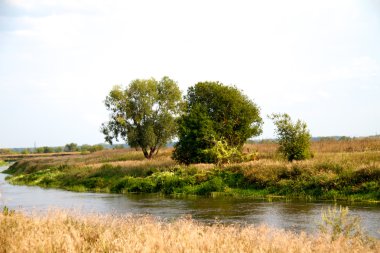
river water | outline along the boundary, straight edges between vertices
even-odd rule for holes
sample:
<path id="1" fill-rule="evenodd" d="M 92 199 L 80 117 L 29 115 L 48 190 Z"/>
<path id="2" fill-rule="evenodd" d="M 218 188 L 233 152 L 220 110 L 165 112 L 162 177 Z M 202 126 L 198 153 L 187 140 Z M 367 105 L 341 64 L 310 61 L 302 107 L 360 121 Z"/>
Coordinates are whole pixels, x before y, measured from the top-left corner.
<path id="1" fill-rule="evenodd" d="M 258 225 L 264 223 L 273 227 L 295 231 L 305 231 L 311 233 L 317 232 L 317 226 L 321 219 L 322 211 L 335 204 L 330 202 L 274 201 L 270 202 L 259 200 L 255 201 L 251 200 L 224 198 L 209 198 L 203 197 L 185 198 L 165 197 L 154 194 L 114 194 L 92 193 L 80 193 L 54 189 L 47 189 L 30 186 L 17 186 L 9 184 L 5 179 L 7 175 L 0 173 L 0 208 L 7 207 L 14 210 L 22 210 L 26 212 L 44 212 L 54 208 L 75 210 L 84 213 L 121 214 L 147 214 L 170 220 L 184 216 L 190 216 L 196 220 L 207 223 L 217 222 L 222 223 L 237 223 Z M 339 203 L 337 205 L 348 206 L 351 214 L 360 216 L 364 229 L 372 236 L 380 238 L 380 204 L 361 204 Z M 1 172 L 7 167 L 0 167 Z"/>

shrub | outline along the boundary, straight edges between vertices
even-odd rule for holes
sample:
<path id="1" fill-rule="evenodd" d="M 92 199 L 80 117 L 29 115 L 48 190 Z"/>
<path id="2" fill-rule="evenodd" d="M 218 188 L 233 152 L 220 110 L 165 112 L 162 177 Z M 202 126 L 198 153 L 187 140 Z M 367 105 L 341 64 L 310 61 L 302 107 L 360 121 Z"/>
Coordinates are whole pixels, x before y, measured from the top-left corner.
<path id="1" fill-rule="evenodd" d="M 78 145 L 75 143 L 70 143 L 65 145 L 64 150 L 66 152 L 75 152 L 79 150 Z"/>
<path id="2" fill-rule="evenodd" d="M 294 124 L 288 114 L 272 114 L 269 118 L 273 120 L 276 127 L 277 127 L 276 131 L 278 138 L 279 146 L 280 144 L 279 150 L 289 161 L 298 160 L 302 160 L 310 158 L 312 155 L 310 148 L 310 144 L 311 136 L 307 128 L 307 124 L 299 120 Z"/>
<path id="3" fill-rule="evenodd" d="M 318 226 L 321 233 L 332 236 L 331 237 L 332 242 L 337 239 L 341 236 L 348 238 L 363 238 L 364 234 L 362 230 L 360 218 L 357 216 L 353 216 L 349 215 L 348 207 L 342 208 L 340 205 L 339 209 L 335 206 L 332 208 L 328 207 L 327 211 L 322 211 L 322 223 Z"/>
<path id="4" fill-rule="evenodd" d="M 213 192 L 223 192 L 226 186 L 225 185 L 223 181 L 220 177 L 215 177 L 210 180 L 202 183 L 200 184 L 195 187 L 195 194 L 202 195 L 208 195 L 212 193 Z"/>
<path id="5" fill-rule="evenodd" d="M 242 155 L 238 148 L 229 146 L 227 140 L 226 142 L 225 138 L 221 138 L 220 140 L 216 140 L 214 137 L 213 140 L 214 145 L 210 148 L 203 150 L 203 151 L 207 156 L 211 157 L 214 162 L 217 166 L 219 166 L 225 163 L 238 162 L 242 160 Z"/>

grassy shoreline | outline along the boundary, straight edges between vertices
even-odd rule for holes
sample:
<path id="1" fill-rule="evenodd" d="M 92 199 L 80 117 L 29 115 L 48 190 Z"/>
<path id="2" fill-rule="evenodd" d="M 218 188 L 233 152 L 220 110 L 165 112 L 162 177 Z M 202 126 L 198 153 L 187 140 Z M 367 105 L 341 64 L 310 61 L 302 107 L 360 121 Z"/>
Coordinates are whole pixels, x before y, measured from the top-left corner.
<path id="1" fill-rule="evenodd" d="M 104 151 L 88 155 L 78 155 L 67 157 L 59 157 L 24 159 L 13 164 L 5 173 L 12 174 L 7 178 L 12 184 L 34 185 L 51 188 L 59 188 L 74 191 L 85 191 L 115 193 L 137 192 L 184 196 L 193 195 L 210 196 L 214 197 L 221 196 L 266 199 L 274 198 L 314 200 L 334 200 L 380 202 L 380 151 L 375 150 L 356 152 L 319 152 L 310 160 L 290 163 L 280 159 L 274 155 L 273 148 L 261 153 L 256 160 L 244 163 L 232 164 L 219 168 L 209 164 L 200 164 L 188 166 L 177 165 L 170 157 L 171 149 L 164 150 L 154 159 L 149 161 L 145 159 L 139 151 L 126 150 Z"/>

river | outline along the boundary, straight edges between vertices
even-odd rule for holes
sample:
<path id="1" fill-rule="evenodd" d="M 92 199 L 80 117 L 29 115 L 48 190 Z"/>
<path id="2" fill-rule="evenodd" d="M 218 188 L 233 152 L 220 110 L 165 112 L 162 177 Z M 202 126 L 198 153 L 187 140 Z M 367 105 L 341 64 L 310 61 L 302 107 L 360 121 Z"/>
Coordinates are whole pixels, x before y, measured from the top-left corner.
<path id="1" fill-rule="evenodd" d="M 317 225 L 321 220 L 321 212 L 334 204 L 330 202 L 278 201 L 256 201 L 244 199 L 218 198 L 195 197 L 187 198 L 164 197 L 156 194 L 115 194 L 93 193 L 79 193 L 56 189 L 47 189 L 31 186 L 17 186 L 9 184 L 5 179 L 7 175 L 0 173 L 0 209 L 4 206 L 14 210 L 21 210 L 27 212 L 43 212 L 54 208 L 75 210 L 83 213 L 122 214 L 147 214 L 170 220 L 184 216 L 190 216 L 196 220 L 207 223 L 218 222 L 223 223 L 260 224 L 264 223 L 273 227 L 295 231 L 304 231 L 312 233 L 317 232 Z M 380 238 L 380 204 L 348 203 L 339 203 L 337 205 L 348 206 L 351 214 L 360 216 L 364 230 L 372 236 Z M 7 167 L 0 167 L 1 172 Z"/>

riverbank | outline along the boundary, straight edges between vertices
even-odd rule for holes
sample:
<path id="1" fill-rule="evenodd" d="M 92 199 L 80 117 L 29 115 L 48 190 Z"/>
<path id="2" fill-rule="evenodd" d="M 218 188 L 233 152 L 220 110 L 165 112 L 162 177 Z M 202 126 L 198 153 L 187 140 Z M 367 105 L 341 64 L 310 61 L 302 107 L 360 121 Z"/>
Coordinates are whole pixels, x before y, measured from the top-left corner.
<path id="1" fill-rule="evenodd" d="M 8 163 L 2 160 L 0 160 L 0 166 L 6 166 L 7 164 Z"/>
<path id="2" fill-rule="evenodd" d="M 380 244 L 378 240 L 365 238 L 361 236 L 341 235 L 333 238 L 331 234 L 321 234 L 313 235 L 274 229 L 264 225 L 256 226 L 223 225 L 221 224 L 207 225 L 193 221 L 189 218 L 178 219 L 170 222 L 160 220 L 147 216 L 84 215 L 58 211 L 43 215 L 26 215 L 5 210 L 0 213 L 0 252 L 379 252 Z"/>
<path id="3" fill-rule="evenodd" d="M 317 152 L 312 160 L 293 162 L 287 162 L 276 156 L 273 148 L 267 150 L 263 147 L 259 147 L 264 150 L 256 156 L 256 160 L 243 163 L 227 165 L 221 168 L 208 164 L 201 164 L 186 166 L 177 165 L 170 157 L 172 149 L 163 150 L 154 160 L 145 160 L 141 152 L 130 150 L 112 150 L 99 152 L 87 155 L 76 155 L 68 157 L 59 157 L 24 159 L 14 164 L 5 172 L 12 175 L 7 179 L 14 184 L 36 185 L 43 187 L 59 188 L 75 191 L 85 191 L 115 193 L 137 192 L 182 195 L 194 195 L 225 196 L 251 198 L 296 198 L 313 200 L 380 201 L 380 150 L 350 152 Z M 250 145 L 247 149 L 254 149 Z"/>

